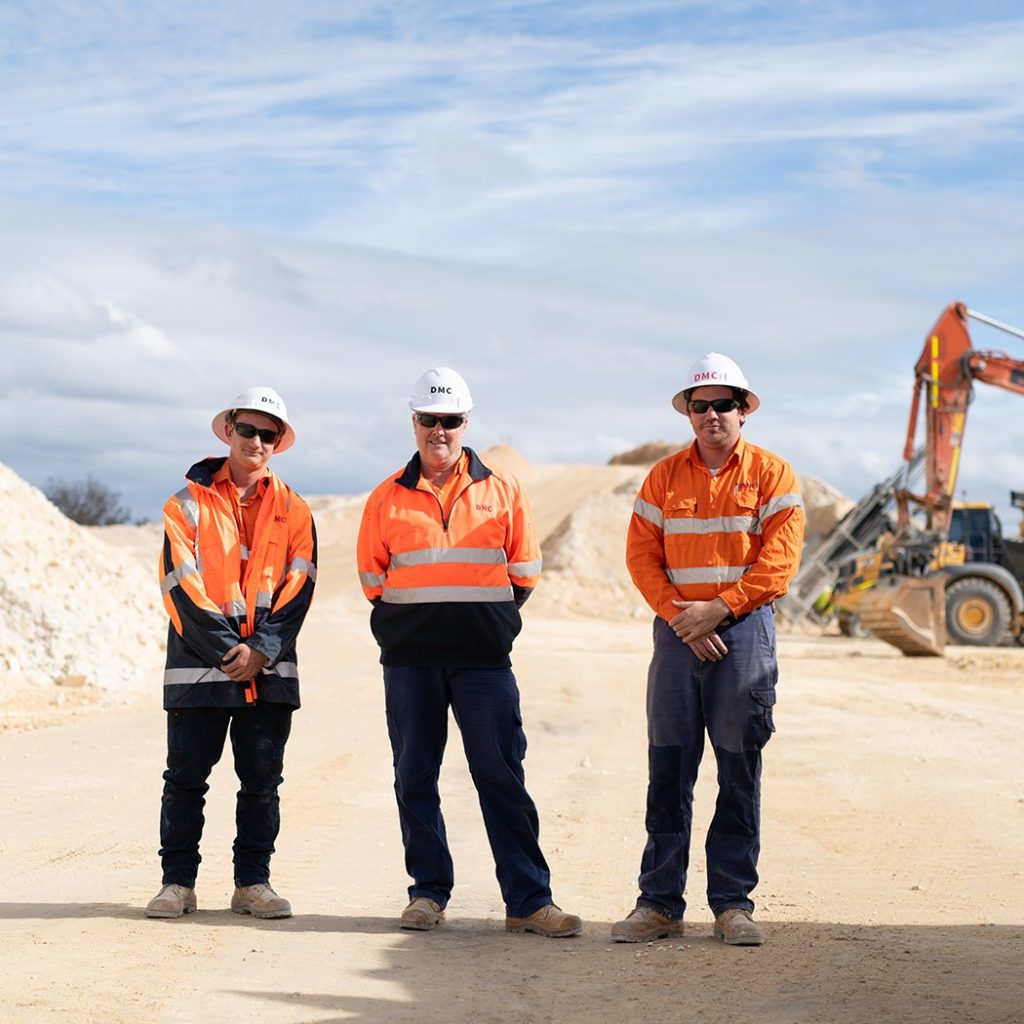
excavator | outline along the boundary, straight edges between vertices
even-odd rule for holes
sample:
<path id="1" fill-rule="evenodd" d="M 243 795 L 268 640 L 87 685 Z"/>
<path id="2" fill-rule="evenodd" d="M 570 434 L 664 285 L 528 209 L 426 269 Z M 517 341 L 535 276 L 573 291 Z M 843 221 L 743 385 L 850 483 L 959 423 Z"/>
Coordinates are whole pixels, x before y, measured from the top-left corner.
<path id="1" fill-rule="evenodd" d="M 894 529 L 883 536 L 860 573 L 870 581 L 857 598 L 859 625 L 909 655 L 943 655 L 947 636 L 959 643 L 992 644 L 1024 635 L 1024 541 L 1004 538 L 994 512 L 989 506 L 958 506 L 954 499 L 967 414 L 976 381 L 1024 395 L 1024 362 L 999 351 L 981 351 L 973 348 L 966 324 L 970 318 L 1024 339 L 1024 332 L 967 308 L 962 302 L 950 303 L 929 333 L 914 369 L 914 386 L 904 452 L 905 478 L 893 491 L 896 513 Z M 921 451 L 915 438 L 922 409 L 925 422 L 923 477 L 920 494 L 909 489 L 910 469 L 920 463 Z M 1012 493 L 1013 503 L 1024 510 L 1024 496 Z M 972 522 L 974 533 L 989 545 L 971 542 Z"/>

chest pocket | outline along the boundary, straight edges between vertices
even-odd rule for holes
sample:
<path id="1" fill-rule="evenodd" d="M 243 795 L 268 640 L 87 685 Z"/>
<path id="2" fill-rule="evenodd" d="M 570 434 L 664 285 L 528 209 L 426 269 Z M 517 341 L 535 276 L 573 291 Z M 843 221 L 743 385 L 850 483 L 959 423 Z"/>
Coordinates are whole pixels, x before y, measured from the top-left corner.
<path id="1" fill-rule="evenodd" d="M 664 519 L 688 518 L 692 518 L 696 515 L 697 503 L 696 498 L 690 497 L 671 498 L 666 504 L 663 510 Z"/>
<path id="2" fill-rule="evenodd" d="M 761 524 L 758 516 L 759 510 L 759 502 L 757 492 L 751 489 L 734 494 L 732 501 L 734 509 L 733 515 L 741 520 L 750 520 L 746 532 L 753 534 L 761 534 Z"/>

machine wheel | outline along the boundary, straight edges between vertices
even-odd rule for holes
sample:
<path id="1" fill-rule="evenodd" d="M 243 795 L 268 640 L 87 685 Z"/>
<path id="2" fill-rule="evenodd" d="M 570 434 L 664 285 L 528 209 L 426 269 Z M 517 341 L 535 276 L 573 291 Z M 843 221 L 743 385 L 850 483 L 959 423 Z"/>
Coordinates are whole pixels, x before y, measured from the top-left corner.
<path id="1" fill-rule="evenodd" d="M 951 583 L 946 590 L 946 623 L 948 638 L 951 643 L 978 646 L 994 646 L 1008 642 L 1011 617 L 1010 602 L 1001 588 L 989 580 L 977 578 L 961 578 Z"/>
<path id="2" fill-rule="evenodd" d="M 861 639 L 865 639 L 873 636 L 860 622 L 859 617 L 855 614 L 847 612 L 839 612 L 837 618 L 838 629 L 841 635 L 852 638 Z"/>

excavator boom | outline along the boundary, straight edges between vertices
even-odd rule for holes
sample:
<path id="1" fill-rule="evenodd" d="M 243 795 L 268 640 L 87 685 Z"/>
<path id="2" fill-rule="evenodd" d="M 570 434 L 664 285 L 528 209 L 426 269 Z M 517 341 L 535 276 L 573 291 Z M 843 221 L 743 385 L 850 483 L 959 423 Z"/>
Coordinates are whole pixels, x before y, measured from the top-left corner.
<path id="1" fill-rule="evenodd" d="M 944 580 L 939 571 L 948 563 L 948 537 L 967 415 L 975 380 L 1024 395 L 1024 362 L 997 351 L 975 351 L 966 326 L 969 317 L 1024 338 L 1024 333 L 969 309 L 962 303 L 949 304 L 927 336 L 914 370 L 914 386 L 903 458 L 908 469 L 917 449 L 917 425 L 923 411 L 925 426 L 923 494 L 912 493 L 905 484 L 894 491 L 897 510 L 897 532 L 889 547 L 898 571 L 863 594 L 859 609 L 860 622 L 872 632 L 907 654 L 943 654 L 946 633 Z"/>

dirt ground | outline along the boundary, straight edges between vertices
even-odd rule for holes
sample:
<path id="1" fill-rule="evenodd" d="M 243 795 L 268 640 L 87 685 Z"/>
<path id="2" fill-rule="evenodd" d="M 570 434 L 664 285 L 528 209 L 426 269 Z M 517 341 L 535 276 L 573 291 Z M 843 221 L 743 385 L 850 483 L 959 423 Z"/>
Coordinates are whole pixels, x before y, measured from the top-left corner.
<path id="1" fill-rule="evenodd" d="M 879 642 L 792 633 L 781 637 L 778 731 L 764 754 L 762 882 L 754 895 L 770 937 L 762 948 L 730 948 L 712 940 L 701 844 L 715 795 L 710 751 L 698 790 L 686 936 L 640 946 L 610 943 L 609 926 L 632 907 L 642 844 L 646 764 L 644 693 L 651 627 L 646 617 L 591 618 L 557 614 L 542 602 L 528 606 L 515 660 L 530 747 L 526 765 L 558 902 L 585 918 L 584 935 L 563 941 L 507 933 L 479 811 L 455 729 L 441 785 L 458 877 L 447 924 L 435 933 L 401 932 L 396 919 L 407 898 L 378 666 L 346 541 L 323 545 L 319 593 L 300 645 L 305 705 L 295 718 L 282 787 L 283 828 L 274 862 L 274 885 L 293 902 L 293 919 L 263 922 L 229 913 L 234 774 L 223 761 L 212 776 L 197 913 L 176 921 L 148 921 L 141 910 L 158 888 L 157 827 L 165 739 L 157 677 L 150 692 L 127 698 L 95 689 L 29 688 L 0 677 L 0 817 L 2 1020 L 14 1022 L 420 1022 L 615 1022 L 650 1019 L 860 1024 L 867 1021 L 998 1024 L 1024 1020 L 1024 650 L 951 650 L 945 659 L 907 659 Z M 328 510 L 322 538 L 354 522 L 354 502 Z"/>

